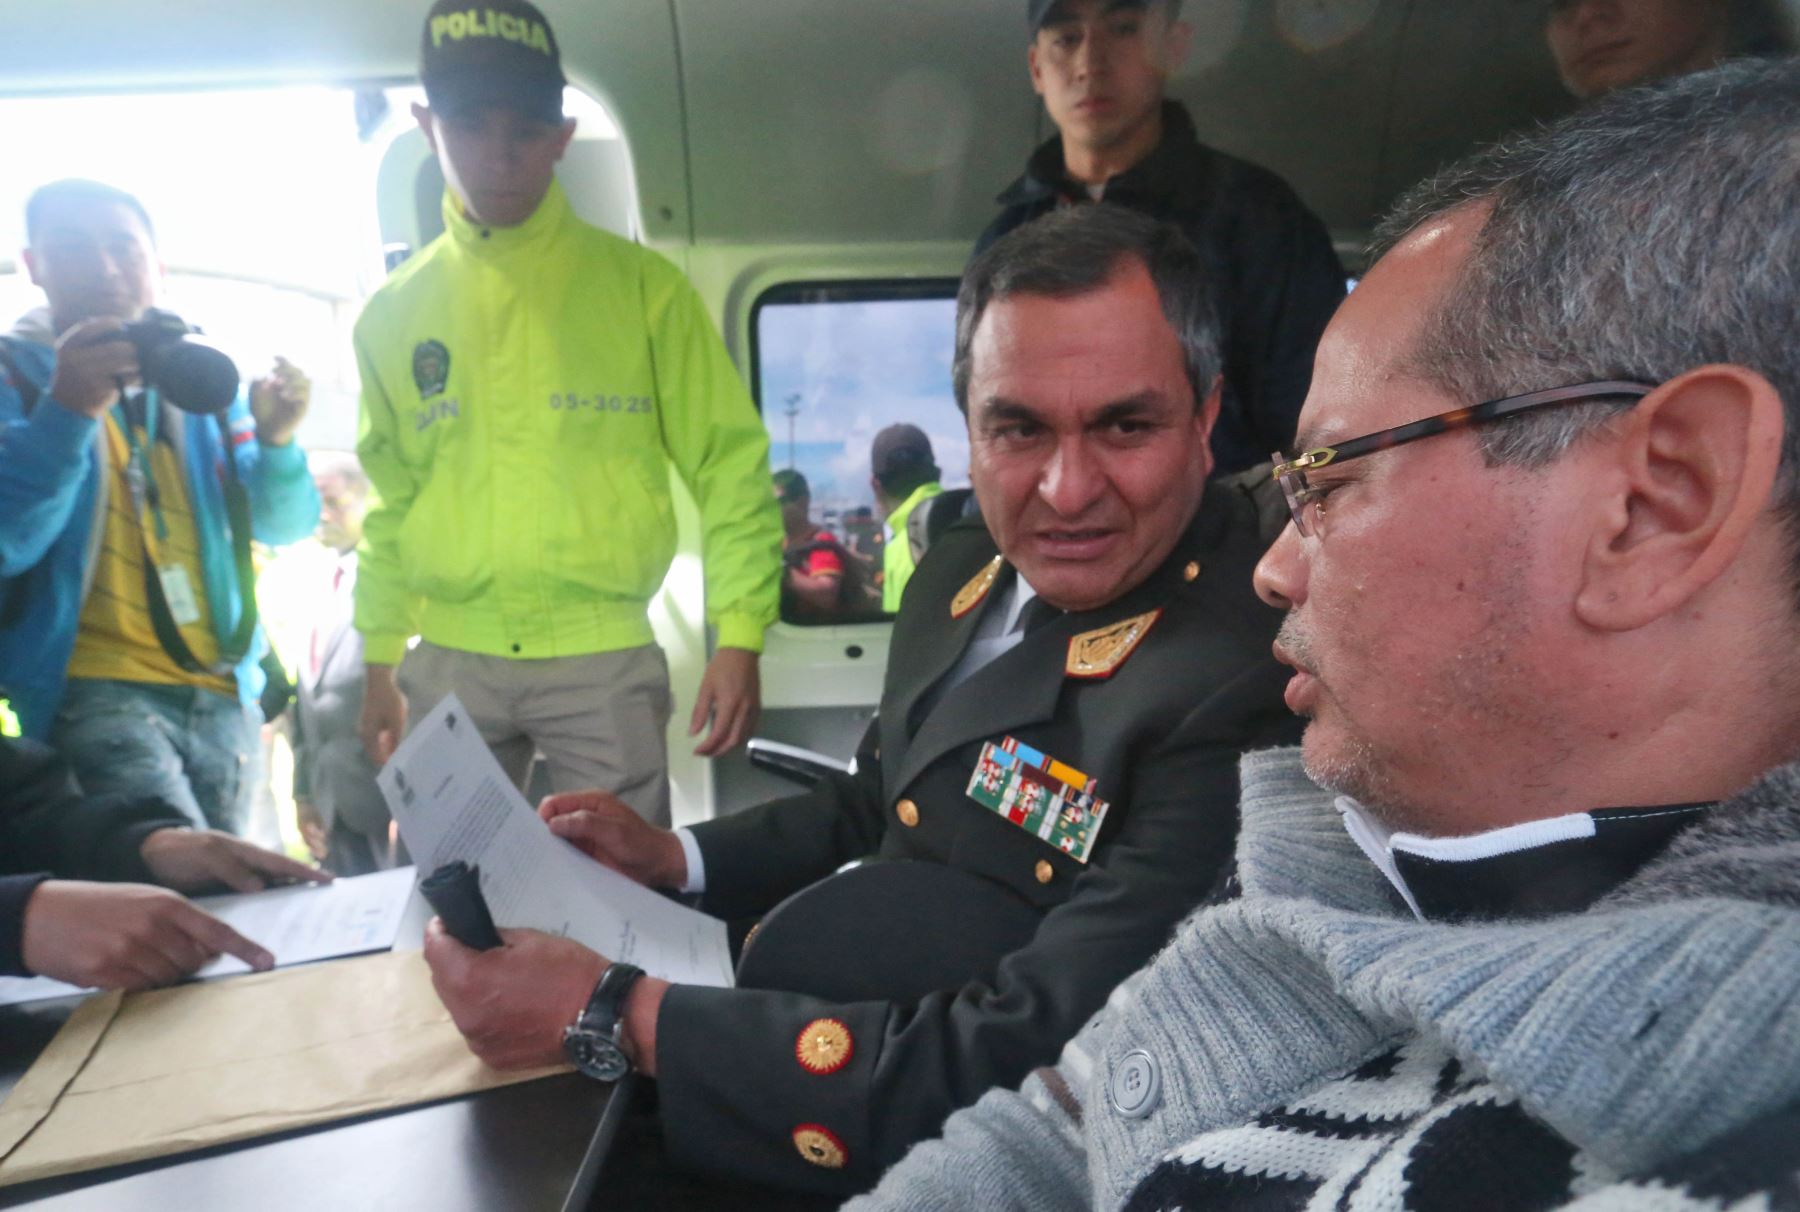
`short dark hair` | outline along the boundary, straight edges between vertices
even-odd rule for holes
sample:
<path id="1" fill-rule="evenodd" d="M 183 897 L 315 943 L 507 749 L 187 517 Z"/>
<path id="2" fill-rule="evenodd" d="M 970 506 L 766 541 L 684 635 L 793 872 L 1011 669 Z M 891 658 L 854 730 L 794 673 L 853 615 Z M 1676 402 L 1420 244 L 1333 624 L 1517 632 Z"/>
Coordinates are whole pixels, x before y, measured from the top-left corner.
<path id="1" fill-rule="evenodd" d="M 810 500 L 810 487 L 802 472 L 792 468 L 775 470 L 772 474 L 772 483 L 776 498 L 780 503 L 789 503 L 804 500 Z"/>
<path id="2" fill-rule="evenodd" d="M 1178 228 L 1123 207 L 1101 203 L 1065 207 L 1019 227 L 990 246 L 967 268 L 958 294 L 953 372 L 954 395 L 959 408 L 967 414 L 974 335 L 990 303 L 1019 294 L 1064 298 L 1091 293 L 1114 279 L 1127 259 L 1144 265 L 1157 291 L 1162 311 L 1180 342 L 1196 407 L 1205 399 L 1221 370 L 1220 333 L 1212 289 L 1202 258 Z"/>
<path id="3" fill-rule="evenodd" d="M 27 242 L 33 242 L 44 224 L 56 213 L 66 208 L 84 204 L 115 205 L 127 208 L 137 216 L 154 245 L 155 229 L 148 212 L 137 197 L 126 191 L 98 181 L 79 178 L 66 178 L 39 187 L 30 194 L 25 207 Z"/>

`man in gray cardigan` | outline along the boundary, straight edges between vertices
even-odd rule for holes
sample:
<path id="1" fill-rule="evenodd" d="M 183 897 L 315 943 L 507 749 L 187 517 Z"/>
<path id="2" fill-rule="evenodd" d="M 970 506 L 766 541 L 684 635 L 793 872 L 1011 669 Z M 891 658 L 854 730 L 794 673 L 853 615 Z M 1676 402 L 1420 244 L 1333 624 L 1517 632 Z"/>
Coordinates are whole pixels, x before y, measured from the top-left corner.
<path id="1" fill-rule="evenodd" d="M 1627 1183 L 1780 1119 L 1800 1098 L 1800 630 L 1793 521 L 1800 499 L 1800 351 L 1793 334 L 1800 303 L 1800 64 L 1730 66 L 1600 102 L 1558 125 L 1479 154 L 1413 191 L 1383 226 L 1380 258 L 1326 331 L 1300 427 L 1300 451 L 1276 466 L 1293 518 L 1256 573 L 1262 596 L 1288 611 L 1276 652 L 1296 669 L 1287 703 L 1310 720 L 1301 748 L 1245 758 L 1235 899 L 1197 912 L 1047 1069 L 953 1117 L 853 1208 L 1525 1209 L 1649 1207 Z M 1713 1168 L 1656 1207 L 1709 1207 L 1750 1194 L 1748 1180 Z"/>

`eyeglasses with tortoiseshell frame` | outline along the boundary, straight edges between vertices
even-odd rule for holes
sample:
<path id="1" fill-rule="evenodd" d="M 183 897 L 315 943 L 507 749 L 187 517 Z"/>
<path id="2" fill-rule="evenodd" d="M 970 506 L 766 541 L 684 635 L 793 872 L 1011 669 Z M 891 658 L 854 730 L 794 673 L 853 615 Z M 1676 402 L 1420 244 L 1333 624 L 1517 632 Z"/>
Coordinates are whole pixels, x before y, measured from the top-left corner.
<path id="1" fill-rule="evenodd" d="M 1579 384 L 1496 399 L 1362 436 L 1331 446 L 1319 447 L 1287 460 L 1280 452 L 1274 454 L 1273 478 L 1280 484 L 1299 535 L 1306 536 L 1315 533 L 1318 490 L 1309 484 L 1306 472 L 1417 440 L 1513 416 L 1537 408 L 1616 397 L 1641 398 L 1654 390 L 1654 385 L 1636 381 L 1612 380 Z"/>

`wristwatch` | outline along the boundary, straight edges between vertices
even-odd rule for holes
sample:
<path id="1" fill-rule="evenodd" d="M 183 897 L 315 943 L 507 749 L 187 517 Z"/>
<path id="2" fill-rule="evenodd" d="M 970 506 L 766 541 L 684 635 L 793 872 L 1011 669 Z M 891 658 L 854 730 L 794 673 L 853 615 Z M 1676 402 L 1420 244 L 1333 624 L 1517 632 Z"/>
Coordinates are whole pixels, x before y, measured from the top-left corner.
<path id="1" fill-rule="evenodd" d="M 581 1073 L 600 1082 L 616 1082 L 632 1071 L 632 1064 L 622 1045 L 624 1026 L 621 1013 L 627 994 L 645 971 L 631 964 L 614 962 L 604 971 L 576 1023 L 566 1028 L 563 1035 L 563 1047 L 570 1060 Z"/>

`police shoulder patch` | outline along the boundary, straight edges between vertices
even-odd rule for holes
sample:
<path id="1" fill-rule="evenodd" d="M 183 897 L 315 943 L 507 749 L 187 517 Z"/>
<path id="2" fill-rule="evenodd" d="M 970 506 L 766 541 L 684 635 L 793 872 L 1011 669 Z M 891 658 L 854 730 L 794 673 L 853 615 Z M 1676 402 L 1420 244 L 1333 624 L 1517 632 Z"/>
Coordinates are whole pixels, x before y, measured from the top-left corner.
<path id="1" fill-rule="evenodd" d="M 422 400 L 445 392 L 448 380 L 451 361 L 449 352 L 442 342 L 433 339 L 427 339 L 416 344 L 412 357 L 412 373 Z"/>

